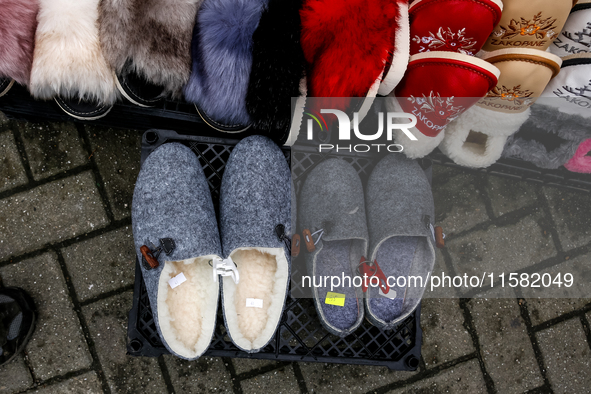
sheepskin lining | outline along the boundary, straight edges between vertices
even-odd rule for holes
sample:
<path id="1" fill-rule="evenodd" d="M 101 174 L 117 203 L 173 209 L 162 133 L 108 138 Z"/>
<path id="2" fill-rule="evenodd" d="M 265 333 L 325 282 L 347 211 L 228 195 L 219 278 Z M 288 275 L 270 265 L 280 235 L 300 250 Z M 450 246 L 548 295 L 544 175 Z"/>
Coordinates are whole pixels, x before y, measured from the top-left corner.
<path id="1" fill-rule="evenodd" d="M 233 250 L 230 256 L 237 266 L 240 277 L 239 283 L 235 284 L 231 277 L 223 277 L 223 291 L 224 313 L 229 334 L 236 345 L 245 351 L 257 350 L 266 345 L 273 336 L 282 314 L 289 275 L 289 266 L 283 248 L 266 248 L 244 247 Z M 251 307 L 246 307 L 246 298 L 263 300 L 263 308 Z"/>
<path id="2" fill-rule="evenodd" d="M 208 262 L 216 256 L 205 256 L 196 258 L 179 261 L 166 262 L 160 276 L 158 293 L 157 308 L 160 327 L 163 338 L 174 352 L 186 358 L 194 358 L 200 356 L 208 347 L 215 328 L 216 312 L 219 289 L 219 284 L 217 280 L 213 281 L 213 271 Z M 169 280 L 182 272 L 185 276 L 187 281 L 172 289 L 168 283 Z"/>
<path id="3" fill-rule="evenodd" d="M 466 150 L 469 150 L 476 154 L 483 155 L 485 152 L 488 141 L 488 137 L 486 134 L 471 130 L 470 131 L 462 147 Z"/>

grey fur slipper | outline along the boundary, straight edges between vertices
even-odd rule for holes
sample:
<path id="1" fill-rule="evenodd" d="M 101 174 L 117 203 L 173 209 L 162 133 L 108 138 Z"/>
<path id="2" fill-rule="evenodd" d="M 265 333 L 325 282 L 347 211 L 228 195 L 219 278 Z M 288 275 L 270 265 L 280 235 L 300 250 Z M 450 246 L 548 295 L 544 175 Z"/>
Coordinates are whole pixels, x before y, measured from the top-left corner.
<path id="1" fill-rule="evenodd" d="M 360 178 L 353 167 L 342 159 L 328 159 L 318 165 L 309 173 L 301 191 L 299 211 L 299 220 L 300 228 L 304 229 L 304 238 L 311 238 L 315 245 L 305 255 L 315 305 L 320 321 L 329 332 L 342 337 L 349 335 L 359 327 L 363 320 L 364 314 L 362 302 L 363 295 L 360 286 L 360 277 L 357 269 L 362 258 L 367 252 L 368 236 L 363 189 Z M 338 284 L 334 281 L 335 286 L 330 285 L 333 277 L 341 279 Z M 326 277 L 332 278 L 326 284 L 321 281 Z"/>
<path id="2" fill-rule="evenodd" d="M 211 267 L 221 260 L 222 253 L 215 213 L 206 178 L 197 158 L 188 147 L 175 143 L 169 143 L 161 146 L 152 153 L 143 164 L 135 187 L 132 206 L 132 223 L 136 253 L 141 262 L 141 270 L 149 297 L 157 330 L 165 346 L 172 354 L 185 359 L 196 359 L 209 347 L 215 328 L 219 289 L 218 277 Z"/>
<path id="3" fill-rule="evenodd" d="M 430 185 L 425 173 L 416 161 L 411 160 L 400 154 L 390 154 L 380 161 L 371 174 L 367 186 L 366 197 L 368 224 L 370 239 L 368 262 L 361 265 L 361 272 L 372 276 L 377 276 L 379 280 L 369 279 L 365 300 L 367 318 L 374 325 L 382 329 L 391 329 L 413 312 L 419 304 L 425 289 L 428 274 L 432 271 L 435 259 L 434 203 Z M 421 277 L 424 286 L 420 287 L 420 281 L 414 282 L 408 277 Z M 393 279 L 405 278 L 405 282 Z"/>
<path id="4" fill-rule="evenodd" d="M 238 348 L 251 353 L 258 352 L 271 341 L 280 322 L 288 290 L 291 261 L 289 247 L 291 228 L 291 176 L 288 164 L 280 148 L 268 138 L 260 136 L 251 136 L 238 143 L 231 154 L 223 174 L 220 196 L 220 227 L 224 258 L 236 263 L 240 280 L 235 281 L 228 277 L 222 279 L 222 301 L 225 323 L 228 335 Z"/>
<path id="5" fill-rule="evenodd" d="M 517 133 L 509 139 L 503 152 L 504 157 L 521 159 L 532 163 L 540 168 L 555 169 L 565 164 L 575 153 L 580 143 L 587 138 L 591 138 L 591 130 L 589 126 L 589 120 L 579 116 L 563 113 L 558 109 L 545 105 L 536 104 L 531 109 L 531 116 L 521 127 Z"/>

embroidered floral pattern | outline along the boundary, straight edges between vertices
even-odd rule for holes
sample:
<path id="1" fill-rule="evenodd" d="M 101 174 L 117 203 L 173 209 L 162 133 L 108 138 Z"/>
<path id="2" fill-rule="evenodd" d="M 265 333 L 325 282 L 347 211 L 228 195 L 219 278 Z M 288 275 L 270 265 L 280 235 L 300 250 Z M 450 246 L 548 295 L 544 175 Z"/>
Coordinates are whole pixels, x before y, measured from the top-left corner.
<path id="1" fill-rule="evenodd" d="M 493 32 L 494 37 L 502 39 L 510 39 L 519 35 L 524 36 L 535 36 L 536 39 L 552 38 L 557 35 L 555 31 L 556 27 L 555 24 L 557 20 L 556 18 L 552 19 L 551 17 L 543 19 L 541 11 L 531 19 L 520 18 L 520 20 L 512 19 L 507 26 L 500 26 L 499 29 Z"/>
<path id="2" fill-rule="evenodd" d="M 429 114 L 429 118 L 439 119 L 443 124 L 456 119 L 465 109 L 461 106 L 454 106 L 454 97 L 442 98 L 439 93 L 434 93 L 432 90 L 427 98 L 424 94 L 422 98 L 416 98 L 412 96 L 407 99 L 411 102 L 416 105 L 427 114 Z"/>
<path id="3" fill-rule="evenodd" d="M 452 32 L 450 28 L 445 29 L 441 26 L 436 34 L 429 32 L 429 36 L 421 37 L 417 35 L 411 40 L 422 46 L 418 52 L 428 52 L 432 50 L 458 52 L 469 55 L 473 55 L 473 49 L 477 42 L 477 41 L 472 38 L 465 37 L 465 28 L 456 33 Z"/>
<path id="4" fill-rule="evenodd" d="M 533 92 L 526 90 L 521 90 L 521 84 L 512 88 L 507 88 L 505 85 L 500 88 L 498 86 L 494 88 L 487 94 L 486 98 L 491 99 L 499 98 L 502 100 L 510 101 L 519 106 L 524 105 L 528 105 L 533 101 L 529 98 L 533 95 Z"/>

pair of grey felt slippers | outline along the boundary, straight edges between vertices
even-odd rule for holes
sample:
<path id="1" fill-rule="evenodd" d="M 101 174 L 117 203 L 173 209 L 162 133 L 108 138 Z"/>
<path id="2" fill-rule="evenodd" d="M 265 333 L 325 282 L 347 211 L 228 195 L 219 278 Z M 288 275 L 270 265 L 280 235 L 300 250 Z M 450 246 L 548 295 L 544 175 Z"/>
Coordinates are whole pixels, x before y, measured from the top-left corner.
<path id="1" fill-rule="evenodd" d="M 265 347 L 273 337 L 281 319 L 287 293 L 291 263 L 287 239 L 291 231 L 291 175 L 286 159 L 277 145 L 265 137 L 252 135 L 238 143 L 229 157 L 222 179 L 219 209 L 219 230 L 207 180 L 196 156 L 188 147 L 177 143 L 162 144 L 143 163 L 134 191 L 132 210 L 132 222 L 135 246 L 158 332 L 166 348 L 177 357 L 194 360 L 206 351 L 214 334 L 220 292 L 226 331 L 233 343 L 243 351 L 254 353 Z"/>
<path id="2" fill-rule="evenodd" d="M 327 159 L 311 171 L 303 185 L 298 209 L 300 226 L 305 229 L 303 242 L 314 241 L 313 252 L 305 254 L 308 274 L 312 276 L 311 284 L 316 310 L 323 325 L 330 333 L 344 337 L 354 332 L 361 324 L 365 315 L 374 326 L 386 330 L 393 328 L 412 313 L 420 303 L 425 288 L 409 282 L 409 276 L 420 277 L 424 284 L 434 265 L 435 249 L 434 204 L 428 175 L 418 163 L 399 154 L 389 154 L 378 163 L 370 175 L 365 192 L 358 174 L 350 164 L 340 159 Z"/>

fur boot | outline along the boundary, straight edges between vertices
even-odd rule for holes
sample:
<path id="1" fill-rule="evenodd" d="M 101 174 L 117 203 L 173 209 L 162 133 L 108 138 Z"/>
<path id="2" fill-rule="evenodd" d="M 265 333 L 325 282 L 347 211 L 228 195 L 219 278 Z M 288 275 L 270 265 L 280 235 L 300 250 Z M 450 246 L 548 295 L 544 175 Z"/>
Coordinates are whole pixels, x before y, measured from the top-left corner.
<path id="1" fill-rule="evenodd" d="M 48 99 L 58 96 L 64 99 L 72 99 L 76 98 L 108 104 L 115 103 L 117 96 L 117 92 L 112 71 L 102 53 L 99 42 L 97 21 L 98 17 L 98 0 L 40 0 L 40 8 L 31 76 L 30 89 L 33 96 L 42 99 Z"/>
<path id="2" fill-rule="evenodd" d="M 253 36 L 253 62 L 246 99 L 246 104 L 254 129 L 269 131 L 286 129 L 289 125 L 291 116 L 291 98 L 300 96 L 300 81 L 303 77 L 305 66 L 305 61 L 300 43 L 301 25 L 299 12 L 301 5 L 301 0 L 270 0 L 268 7 L 264 10 L 258 27 Z"/>
<path id="3" fill-rule="evenodd" d="M 0 0 L 0 77 L 14 79 L 18 84 L 27 85 L 29 81 L 33 57 L 35 34 L 37 23 L 37 15 L 39 6 L 37 0 Z"/>
<path id="4" fill-rule="evenodd" d="M 543 105 L 536 105 L 531 108 L 532 114 L 530 118 L 508 142 L 503 153 L 503 157 L 518 158 L 530 162 L 541 168 L 555 169 L 563 165 L 574 156 L 579 144 L 591 135 L 591 130 L 588 124 L 588 119 L 578 116 L 561 113 L 556 109 Z"/>
<path id="5" fill-rule="evenodd" d="M 310 97 L 365 97 L 372 86 L 381 76 L 394 51 L 395 36 L 399 26 L 400 9 L 399 3 L 407 4 L 404 0 L 396 2 L 381 0 L 367 2 L 362 0 L 305 0 L 301 13 L 302 25 L 302 46 L 308 65 L 308 92 Z"/>
<path id="6" fill-rule="evenodd" d="M 192 42 L 192 73 L 184 92 L 186 100 L 196 104 L 207 116 L 224 125 L 249 125 L 250 121 L 245 102 L 252 62 L 252 36 L 258 25 L 263 8 L 266 6 L 267 0 L 205 0 L 198 14 Z"/>
<path id="7" fill-rule="evenodd" d="M 196 14 L 202 0 L 148 0 L 144 1 L 126 0 L 101 0 L 99 8 L 100 42 L 108 62 L 118 74 L 130 72 L 134 72 L 153 84 L 164 87 L 164 93 L 178 97 L 188 80 L 191 68 L 190 45 Z"/>

